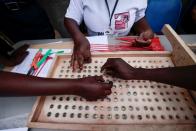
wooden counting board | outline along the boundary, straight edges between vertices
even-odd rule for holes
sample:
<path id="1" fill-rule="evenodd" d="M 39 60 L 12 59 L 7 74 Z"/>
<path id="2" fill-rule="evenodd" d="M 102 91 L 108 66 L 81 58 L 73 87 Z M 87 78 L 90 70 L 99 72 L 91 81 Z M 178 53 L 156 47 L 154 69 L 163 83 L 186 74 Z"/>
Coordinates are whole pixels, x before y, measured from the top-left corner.
<path id="1" fill-rule="evenodd" d="M 88 124 L 87 128 L 91 124 L 151 124 L 155 123 L 158 124 L 169 124 L 192 123 L 196 123 L 196 107 L 189 94 L 185 89 L 159 83 L 147 81 L 139 80 L 132 80 L 128 81 L 122 80 L 105 75 L 104 76 L 105 81 L 113 81 L 114 85 L 112 89 L 112 94 L 103 100 L 99 100 L 95 102 L 89 102 L 82 98 L 78 96 L 71 96 L 67 95 L 63 96 L 55 96 L 41 97 L 38 106 L 42 103 L 41 111 L 39 113 L 35 121 L 46 123 L 57 123 L 62 125 L 71 123 L 72 124 Z M 112 55 L 94 55 L 91 64 L 87 64 L 81 72 L 77 72 L 73 73 L 70 67 L 70 56 L 57 56 L 56 61 L 50 73 L 49 77 L 58 78 L 79 78 L 89 76 L 99 75 L 103 75 L 100 71 L 101 67 L 106 61 L 108 57 L 112 57 Z M 160 68 L 174 66 L 169 56 L 156 57 L 150 56 L 138 57 L 130 55 L 126 57 L 122 57 L 124 54 L 119 54 L 122 58 L 132 66 L 138 68 L 136 67 L 151 68 Z"/>
<path id="2" fill-rule="evenodd" d="M 92 58 L 92 64 L 86 64 L 81 72 L 75 72 L 73 73 L 70 67 L 70 55 L 65 55 L 57 56 L 55 61 L 49 74 L 49 77 L 56 78 L 80 78 L 88 76 L 103 75 L 106 81 L 113 81 L 114 84 L 112 90 L 112 94 L 106 98 L 95 102 L 89 102 L 78 96 L 72 96 L 68 95 L 56 96 L 39 97 L 34 106 L 33 111 L 29 118 L 28 126 L 36 128 L 65 129 L 84 130 L 92 130 L 93 127 L 100 126 L 121 125 L 144 124 L 189 124 L 196 125 L 196 106 L 193 99 L 190 94 L 190 92 L 185 89 L 160 83 L 142 80 L 130 80 L 128 81 L 110 77 L 100 72 L 101 66 L 106 62 L 107 58 L 119 57 L 123 59 L 132 66 L 138 68 L 138 67 L 147 68 L 154 68 L 173 67 L 175 61 L 172 57 L 172 54 L 167 52 L 122 52 L 116 53 L 94 54 Z"/>

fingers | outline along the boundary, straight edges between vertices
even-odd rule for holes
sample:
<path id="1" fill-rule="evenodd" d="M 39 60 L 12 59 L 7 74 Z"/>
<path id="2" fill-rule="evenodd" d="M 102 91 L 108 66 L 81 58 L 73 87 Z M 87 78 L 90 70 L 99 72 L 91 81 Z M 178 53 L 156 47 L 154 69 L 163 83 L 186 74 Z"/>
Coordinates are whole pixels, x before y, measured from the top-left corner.
<path id="1" fill-rule="evenodd" d="M 76 56 L 74 52 L 72 55 L 71 61 L 71 65 L 73 72 L 74 72 L 77 67 L 77 54 Z"/>
<path id="2" fill-rule="evenodd" d="M 78 67 L 81 71 L 83 68 L 84 59 L 82 55 L 75 53 L 72 54 L 71 62 L 71 66 L 73 70 L 73 73 Z"/>
<path id="3" fill-rule="evenodd" d="M 105 70 L 112 68 L 112 66 L 110 64 L 106 63 L 101 67 L 101 72 L 103 72 Z"/>
<path id="4" fill-rule="evenodd" d="M 109 83 L 102 83 L 102 87 L 106 90 L 111 90 L 112 86 L 113 86 L 113 82 L 110 81 Z"/>
<path id="5" fill-rule="evenodd" d="M 101 68 L 101 72 L 106 69 L 111 67 L 111 61 L 110 63 L 111 59 L 109 57 L 106 62 Z"/>
<path id="6" fill-rule="evenodd" d="M 102 82 L 101 85 L 102 88 L 106 91 L 106 94 L 111 94 L 111 87 L 112 89 L 113 83 L 112 81 L 109 81 L 109 83 L 106 83 L 102 76 L 94 76 L 95 78 L 98 82 Z M 107 93 L 109 90 L 110 93 Z"/>
<path id="7" fill-rule="evenodd" d="M 91 63 L 92 60 L 91 57 L 87 57 L 89 58 L 84 59 L 84 63 Z"/>
<path id="8" fill-rule="evenodd" d="M 104 72 L 106 73 L 106 74 L 114 77 L 116 74 L 115 72 L 111 70 L 108 70 Z"/>
<path id="9" fill-rule="evenodd" d="M 143 32 L 142 32 L 139 37 L 145 40 L 146 41 L 155 37 L 153 36 L 155 35 L 153 31 L 151 30 L 147 30 Z"/>
<path id="10" fill-rule="evenodd" d="M 144 37 L 144 33 L 141 33 L 138 38 L 139 39 L 143 39 Z"/>
<path id="11" fill-rule="evenodd" d="M 81 69 L 82 71 L 84 63 L 90 63 L 91 61 L 91 56 L 90 52 L 87 56 L 82 54 L 81 52 L 75 51 L 74 51 L 71 58 L 71 65 L 74 72 L 79 66 L 80 71 Z"/>
<path id="12" fill-rule="evenodd" d="M 93 101 L 99 99 L 103 99 L 112 93 L 111 89 L 113 85 L 113 84 L 112 82 L 106 83 L 102 82 L 104 83 L 97 82 L 99 83 L 96 82 L 91 84 L 95 85 L 96 85 L 96 86 L 89 88 L 90 89 L 88 90 L 93 92 L 88 92 L 86 93 L 88 94 L 83 96 L 89 101 Z M 95 76 L 95 78 L 99 81 L 104 81 L 102 77 L 100 76 Z"/>
<path id="13" fill-rule="evenodd" d="M 150 45 L 151 44 L 151 40 L 149 39 L 146 40 L 142 38 L 139 38 L 135 39 L 135 40 L 132 45 L 132 46 L 137 47 L 146 47 Z"/>
<path id="14" fill-rule="evenodd" d="M 90 50 L 86 52 L 85 55 L 84 59 L 84 63 L 91 63 L 92 59 L 91 58 L 91 54 Z"/>
<path id="15" fill-rule="evenodd" d="M 77 60 L 79 67 L 80 71 L 81 70 L 83 69 L 84 59 L 82 55 L 79 55 Z"/>
<path id="16" fill-rule="evenodd" d="M 73 67 L 74 61 L 74 53 L 71 55 L 71 59 L 70 66 Z"/>
<path id="17" fill-rule="evenodd" d="M 113 68 L 114 65 L 113 64 L 109 64 L 111 63 L 107 61 L 101 68 L 101 71 L 102 73 L 104 69 L 105 70 L 105 74 L 112 76 L 115 76 L 116 73 L 114 72 L 112 68 Z"/>
<path id="18" fill-rule="evenodd" d="M 89 52 L 87 53 L 84 54 L 86 55 L 80 54 L 82 53 L 78 54 L 78 55 L 77 62 L 78 60 L 79 69 L 82 70 L 83 68 L 84 63 L 91 63 L 91 53 Z"/>
<path id="19" fill-rule="evenodd" d="M 100 82 L 104 82 L 105 80 L 104 81 L 103 76 L 95 76 L 95 79 Z"/>
<path id="20" fill-rule="evenodd" d="M 106 83 L 104 79 L 103 80 L 103 76 L 94 76 L 94 77 L 98 82 L 102 82 L 102 86 L 106 89 L 111 89 L 113 85 L 113 82 L 111 81 L 108 82 L 110 83 Z M 105 82 L 105 83 L 104 84 L 104 82 Z"/>
<path id="21" fill-rule="evenodd" d="M 26 53 L 26 51 L 29 47 L 29 45 L 26 45 L 26 44 L 22 46 L 16 50 L 13 54 L 13 56 L 20 56 Z"/>
<path id="22" fill-rule="evenodd" d="M 106 90 L 105 93 L 105 95 L 109 95 L 113 92 L 110 90 Z"/>
<path id="23" fill-rule="evenodd" d="M 117 66 L 117 64 L 116 63 L 124 61 L 120 58 L 108 58 L 106 62 L 101 68 L 101 73 L 103 70 L 107 70 L 110 69 L 111 70 Z"/>

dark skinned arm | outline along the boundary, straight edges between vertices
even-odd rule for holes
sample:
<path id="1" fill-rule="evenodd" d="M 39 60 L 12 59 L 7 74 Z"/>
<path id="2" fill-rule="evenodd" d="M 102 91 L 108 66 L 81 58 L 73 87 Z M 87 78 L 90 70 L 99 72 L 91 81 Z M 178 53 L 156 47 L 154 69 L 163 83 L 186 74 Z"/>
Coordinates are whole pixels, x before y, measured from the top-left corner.
<path id="1" fill-rule="evenodd" d="M 32 76 L 28 76 L 20 74 L 7 72 L 0 71 L 0 96 L 31 96 L 60 95 L 66 94 L 67 95 L 78 95 L 83 97 L 87 99 L 88 100 L 95 100 L 101 98 L 103 98 L 110 94 L 111 94 L 112 83 L 105 83 L 103 78 L 101 76 L 97 76 L 78 79 L 61 79 L 45 78 L 41 78 Z"/>
<path id="2" fill-rule="evenodd" d="M 123 79 L 128 80 L 132 80 L 130 79 L 137 80 L 148 80 L 152 81 L 159 82 L 176 86 L 178 86 L 193 90 L 196 90 L 196 76 L 195 78 L 196 70 L 196 65 L 193 65 L 181 67 L 177 67 L 161 68 L 154 69 L 134 68 L 130 66 L 130 65 L 121 59 L 119 58 L 109 58 L 105 64 L 102 67 L 101 71 L 105 70 L 106 74 Z"/>
<path id="3" fill-rule="evenodd" d="M 65 18 L 64 20 L 64 24 L 74 41 L 74 46 L 71 62 L 71 64 L 73 68 L 73 70 L 77 69 L 79 67 L 80 70 L 82 70 L 84 62 L 85 63 L 90 63 L 91 61 L 90 44 L 89 42 L 81 31 L 80 32 L 79 26 L 75 20 L 69 18 Z"/>
<path id="4" fill-rule="evenodd" d="M 134 22 L 133 28 L 136 32 L 136 33 L 140 34 L 140 36 L 146 39 L 150 39 L 154 37 L 154 34 L 145 17 L 141 19 L 135 23 Z"/>

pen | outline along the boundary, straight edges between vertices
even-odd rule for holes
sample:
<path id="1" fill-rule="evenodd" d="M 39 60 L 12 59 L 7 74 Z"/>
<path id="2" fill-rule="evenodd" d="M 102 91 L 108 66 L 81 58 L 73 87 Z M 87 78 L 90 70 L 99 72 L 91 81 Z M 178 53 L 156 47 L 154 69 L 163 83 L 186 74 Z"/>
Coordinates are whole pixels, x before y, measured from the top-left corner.
<path id="1" fill-rule="evenodd" d="M 34 60 L 32 64 L 33 65 L 28 72 L 27 75 L 30 75 L 44 63 L 49 55 L 50 55 L 52 50 L 50 48 L 39 61 L 37 60 L 41 57 L 36 57 L 37 58 L 35 62 Z M 40 54 L 42 50 L 41 48 L 40 52 Z M 38 54 L 36 55 L 38 56 Z"/>
<path id="2" fill-rule="evenodd" d="M 37 68 L 38 68 L 45 62 L 47 58 L 51 53 L 51 51 L 53 50 L 49 49 L 42 58 L 37 64 Z"/>
<path id="3" fill-rule="evenodd" d="M 31 67 L 28 72 L 27 75 L 31 75 L 34 71 L 36 68 L 37 70 L 37 65 L 36 65 L 42 55 L 43 54 L 41 54 L 43 49 L 41 48 L 40 48 L 34 57 L 32 63 L 31 62 Z"/>

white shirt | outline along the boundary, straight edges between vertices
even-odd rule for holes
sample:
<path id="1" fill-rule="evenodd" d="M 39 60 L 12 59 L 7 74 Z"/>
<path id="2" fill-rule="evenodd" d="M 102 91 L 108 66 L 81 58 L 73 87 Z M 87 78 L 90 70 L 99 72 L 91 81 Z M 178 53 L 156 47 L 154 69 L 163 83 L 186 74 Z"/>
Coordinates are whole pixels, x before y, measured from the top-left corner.
<path id="1" fill-rule="evenodd" d="M 119 0 L 118 4 L 117 5 L 113 16 L 111 22 L 111 27 L 110 26 L 109 28 L 110 18 L 105 0 L 70 0 L 70 2 L 69 6 L 65 15 L 66 18 L 70 18 L 74 20 L 75 20 L 79 26 L 84 19 L 85 25 L 86 25 L 88 30 L 88 34 L 91 36 L 96 35 L 106 35 L 106 31 L 112 30 L 109 32 L 113 35 L 118 36 L 127 36 L 130 31 L 134 23 L 138 21 L 145 16 L 145 12 L 147 5 L 147 0 Z M 110 10 L 111 13 L 113 9 L 116 1 L 116 0 L 107 0 Z"/>

